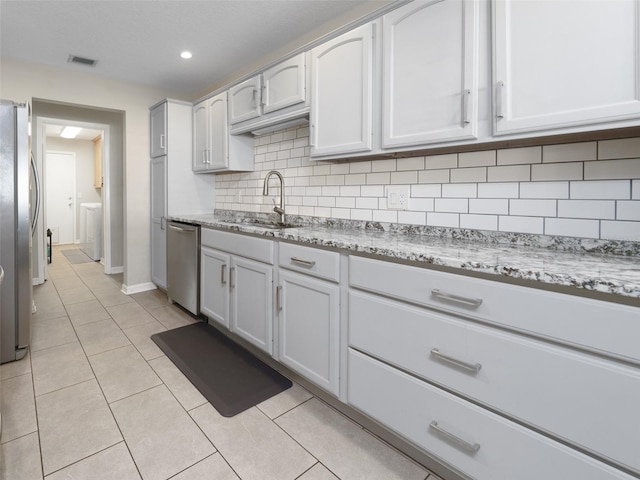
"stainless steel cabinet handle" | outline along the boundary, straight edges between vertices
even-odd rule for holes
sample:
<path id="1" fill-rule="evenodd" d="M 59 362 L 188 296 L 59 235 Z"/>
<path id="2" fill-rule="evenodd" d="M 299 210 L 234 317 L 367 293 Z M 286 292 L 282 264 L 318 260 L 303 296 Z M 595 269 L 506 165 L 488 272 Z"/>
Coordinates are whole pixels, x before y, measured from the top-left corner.
<path id="1" fill-rule="evenodd" d="M 263 108 L 266 104 L 267 93 L 267 86 L 265 83 L 262 87 L 261 94 L 260 104 Z"/>
<path id="2" fill-rule="evenodd" d="M 202 163 L 205 164 L 206 164 L 206 149 L 202 151 Z"/>
<path id="3" fill-rule="evenodd" d="M 496 118 L 500 119 L 504 118 L 503 109 L 504 84 L 504 82 L 498 81 L 496 87 Z"/>
<path id="4" fill-rule="evenodd" d="M 222 264 L 221 269 L 221 284 L 226 284 L 227 282 L 225 276 L 225 274 L 227 266 L 226 264 Z"/>
<path id="5" fill-rule="evenodd" d="M 282 291 L 282 286 L 277 286 L 276 289 L 276 309 L 277 311 L 281 311 L 282 309 L 281 297 Z"/>
<path id="6" fill-rule="evenodd" d="M 471 93 L 470 89 L 465 89 L 463 92 L 463 113 L 462 111 L 463 126 L 468 124 L 470 123 L 469 114 L 469 105 Z"/>
<path id="7" fill-rule="evenodd" d="M 160 148 L 163 149 L 165 148 L 165 136 L 166 135 L 162 134 L 160 136 Z"/>
<path id="8" fill-rule="evenodd" d="M 296 258 L 298 257 L 291 257 L 290 259 L 292 262 L 301 264 L 305 266 L 311 267 L 315 266 L 316 262 L 317 261 L 312 261 Z"/>
<path id="9" fill-rule="evenodd" d="M 430 352 L 433 356 L 444 361 L 469 371 L 474 374 L 477 374 L 481 368 L 481 363 L 476 363 L 474 364 L 462 361 L 448 355 L 441 353 L 438 348 L 433 348 Z"/>
<path id="10" fill-rule="evenodd" d="M 433 420 L 428 427 L 432 429 L 439 435 L 460 448 L 465 451 L 473 455 L 480 449 L 480 445 L 477 443 L 472 443 L 468 442 L 453 434 L 447 431 L 438 425 L 437 421 Z"/>
<path id="11" fill-rule="evenodd" d="M 235 267 L 231 267 L 233 268 L 230 268 L 229 280 L 230 282 L 230 288 L 235 288 Z"/>
<path id="12" fill-rule="evenodd" d="M 161 230 L 165 230 L 166 228 L 166 217 L 162 216 L 161 217 L 160 226 Z"/>
<path id="13" fill-rule="evenodd" d="M 172 224 L 168 224 L 169 228 L 175 231 L 188 232 L 193 232 L 197 230 L 194 228 L 185 228 L 176 226 Z"/>
<path id="14" fill-rule="evenodd" d="M 470 298 L 457 295 L 446 292 L 441 291 L 438 289 L 432 289 L 431 294 L 437 297 L 445 299 L 451 301 L 474 307 L 477 307 L 481 305 L 483 301 L 481 298 Z"/>

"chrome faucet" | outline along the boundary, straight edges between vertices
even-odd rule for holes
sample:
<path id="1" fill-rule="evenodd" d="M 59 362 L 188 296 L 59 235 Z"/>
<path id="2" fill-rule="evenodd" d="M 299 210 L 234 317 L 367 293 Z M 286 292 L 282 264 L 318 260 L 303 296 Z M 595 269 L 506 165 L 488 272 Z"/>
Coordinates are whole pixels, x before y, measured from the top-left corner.
<path id="1" fill-rule="evenodd" d="M 284 196 L 284 191 L 285 187 L 284 183 L 284 179 L 280 172 L 273 170 L 268 172 L 264 180 L 263 191 L 263 196 L 268 196 L 269 192 L 269 187 L 268 183 L 271 176 L 276 175 L 280 180 L 280 206 L 274 206 L 273 211 L 280 215 L 280 223 L 285 224 Z"/>

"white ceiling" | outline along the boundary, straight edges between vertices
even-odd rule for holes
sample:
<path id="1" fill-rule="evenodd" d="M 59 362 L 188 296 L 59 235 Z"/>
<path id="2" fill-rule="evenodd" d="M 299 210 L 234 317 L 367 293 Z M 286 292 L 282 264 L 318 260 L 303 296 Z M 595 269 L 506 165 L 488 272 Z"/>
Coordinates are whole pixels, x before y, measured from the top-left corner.
<path id="1" fill-rule="evenodd" d="M 98 75 L 160 87 L 187 94 L 198 92 L 220 81 L 322 25 L 344 15 L 352 9 L 378 9 L 392 0 L 93 0 L 0 0 L 0 55 L 37 63 L 93 72 Z M 69 54 L 99 60 L 95 67 L 67 63 Z M 193 52 L 193 59 L 186 61 L 178 56 L 185 48 Z"/>

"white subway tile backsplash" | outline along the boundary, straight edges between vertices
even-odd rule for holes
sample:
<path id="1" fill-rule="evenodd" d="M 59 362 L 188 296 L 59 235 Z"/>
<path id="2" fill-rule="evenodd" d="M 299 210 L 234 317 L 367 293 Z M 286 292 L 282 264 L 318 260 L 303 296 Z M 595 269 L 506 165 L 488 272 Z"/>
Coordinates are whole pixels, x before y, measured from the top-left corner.
<path id="1" fill-rule="evenodd" d="M 441 170 L 426 170 L 418 172 L 418 183 L 449 183 L 449 178 L 450 169 L 443 169 Z"/>
<path id="2" fill-rule="evenodd" d="M 396 159 L 387 159 L 385 160 L 377 160 L 372 163 L 372 172 L 387 172 L 396 171 Z"/>
<path id="3" fill-rule="evenodd" d="M 598 159 L 613 159 L 632 158 L 640 156 L 640 137 L 634 138 L 600 141 L 598 147 Z"/>
<path id="4" fill-rule="evenodd" d="M 544 228 L 544 219 L 542 218 L 522 216 L 499 216 L 498 221 L 498 231 L 537 234 L 543 234 Z"/>
<path id="5" fill-rule="evenodd" d="M 543 163 L 548 163 L 586 161 L 596 160 L 597 156 L 597 142 L 585 142 L 581 143 L 566 144 L 552 145 L 547 145 L 542 147 L 542 159 Z"/>
<path id="6" fill-rule="evenodd" d="M 542 147 L 538 146 L 526 147 L 497 150 L 497 165 L 507 165 L 528 164 L 541 163 L 542 159 Z"/>
<path id="7" fill-rule="evenodd" d="M 381 160 L 349 161 L 310 161 L 309 156 L 308 127 L 290 129 L 255 138 L 255 172 L 216 175 L 216 208 L 272 213 L 273 201 L 278 196 L 262 197 L 262 185 L 265 174 L 272 169 L 278 169 L 286 179 L 286 213 L 360 220 L 513 232 L 627 240 L 640 240 L 640 138 L 471 152 Z M 407 185 L 410 189 L 408 211 L 387 210 L 386 185 Z"/>
<path id="8" fill-rule="evenodd" d="M 569 182 L 547 182 L 525 183 L 520 183 L 520 198 L 539 199 L 565 199 L 569 198 Z"/>
<path id="9" fill-rule="evenodd" d="M 597 220 L 575 219 L 556 218 L 545 218 L 545 229 L 544 233 L 547 235 L 560 236 L 566 236 L 588 238 L 599 238 L 600 232 L 600 222 Z"/>
<path id="10" fill-rule="evenodd" d="M 640 178 L 640 150 L 637 154 L 638 158 L 618 160 L 603 160 L 585 163 L 584 180 L 599 179 L 627 179 Z"/>
<path id="11" fill-rule="evenodd" d="M 630 199 L 631 191 L 631 184 L 630 180 L 611 180 L 607 181 L 580 181 L 570 182 L 570 199 L 606 199 L 617 200 Z"/>
<path id="12" fill-rule="evenodd" d="M 498 217 L 494 215 L 482 215 L 464 214 L 460 214 L 460 228 L 471 229 L 484 230 L 497 231 L 498 227 Z"/>
<path id="13" fill-rule="evenodd" d="M 517 198 L 519 195 L 519 184 L 515 182 L 511 183 L 479 183 L 477 193 L 478 198 Z"/>
<path id="14" fill-rule="evenodd" d="M 483 166 L 492 166 L 496 165 L 496 150 L 487 150 L 489 151 L 467 152 L 458 154 L 458 168 L 472 167 Z"/>
<path id="15" fill-rule="evenodd" d="M 601 226 L 601 238 L 606 239 L 618 240 L 635 241 L 635 242 L 640 241 L 640 222 L 624 221 L 611 221 L 603 220 Z"/>
<path id="16" fill-rule="evenodd" d="M 411 185 L 411 197 L 440 197 L 442 194 L 442 185 L 438 184 L 429 184 L 425 185 Z"/>
<path id="17" fill-rule="evenodd" d="M 424 157 L 411 157 L 409 158 L 403 158 L 397 159 L 397 163 L 396 167 L 398 171 L 416 170 L 416 171 L 424 169 L 425 161 Z"/>
<path id="18" fill-rule="evenodd" d="M 426 213 L 424 212 L 400 211 L 398 211 L 398 223 L 403 224 L 426 225 Z"/>
<path id="19" fill-rule="evenodd" d="M 636 221 L 640 221 L 640 201 L 617 201 L 616 212 L 616 219 L 619 220 Z"/>
<path id="20" fill-rule="evenodd" d="M 469 199 L 469 213 L 478 214 L 494 214 L 496 215 L 501 214 L 505 215 L 509 214 L 509 200 L 505 199 Z"/>
<path id="21" fill-rule="evenodd" d="M 469 210 L 469 199 L 446 198 L 434 199 L 434 209 L 436 212 L 459 213 L 467 213 Z"/>
<path id="22" fill-rule="evenodd" d="M 448 154 L 444 155 L 429 156 L 425 157 L 425 170 L 434 170 L 444 169 L 457 168 L 458 156 L 457 154 Z"/>
<path id="23" fill-rule="evenodd" d="M 557 200 L 533 199 L 532 200 L 526 199 L 511 199 L 509 202 L 509 214 L 519 216 L 553 217 L 557 215 Z"/>
<path id="24" fill-rule="evenodd" d="M 454 169 L 450 171 L 450 179 L 451 183 L 483 182 L 486 182 L 487 176 L 487 171 L 486 167 L 473 167 L 471 168 L 462 168 Z"/>
<path id="25" fill-rule="evenodd" d="M 487 167 L 487 182 L 503 182 L 526 181 L 530 181 L 531 177 L 530 169 L 530 165 L 515 165 L 511 166 L 505 166 Z"/>
<path id="26" fill-rule="evenodd" d="M 583 163 L 578 162 L 576 163 L 555 163 L 536 165 L 531 165 L 531 181 L 545 181 L 568 180 L 583 180 Z"/>
<path id="27" fill-rule="evenodd" d="M 612 200 L 558 200 L 558 217 L 593 219 L 615 219 L 616 211 L 616 202 Z"/>
<path id="28" fill-rule="evenodd" d="M 459 228 L 459 221 L 460 215 L 458 214 L 449 213 L 427 212 L 426 225 L 433 226 L 445 227 L 454 228 Z"/>
<path id="29" fill-rule="evenodd" d="M 477 185 L 474 183 L 467 183 L 465 184 L 448 184 L 442 185 L 442 197 L 453 198 L 475 198 L 477 195 Z"/>

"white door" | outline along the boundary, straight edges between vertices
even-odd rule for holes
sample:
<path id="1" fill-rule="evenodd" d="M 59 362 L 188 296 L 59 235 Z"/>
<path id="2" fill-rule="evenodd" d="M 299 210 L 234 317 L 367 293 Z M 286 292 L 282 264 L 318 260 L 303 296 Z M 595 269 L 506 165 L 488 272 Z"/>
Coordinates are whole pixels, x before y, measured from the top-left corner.
<path id="1" fill-rule="evenodd" d="M 166 176 L 167 168 L 167 156 L 152 158 L 151 165 L 151 264 L 151 280 L 158 286 L 162 288 L 166 288 L 167 273 L 167 267 L 166 254 L 167 250 L 166 241 L 166 214 L 167 202 L 166 198 L 167 180 Z"/>
<path id="2" fill-rule="evenodd" d="M 209 134 L 208 117 L 208 99 L 198 104 L 194 105 L 193 110 L 193 171 L 199 171 L 206 170 L 207 167 Z"/>
<path id="3" fill-rule="evenodd" d="M 207 109 L 209 136 L 209 150 L 207 158 L 207 169 L 221 169 L 229 167 L 228 146 L 228 129 L 227 96 L 227 92 L 223 92 L 208 100 Z"/>
<path id="4" fill-rule="evenodd" d="M 166 155 L 167 151 L 166 138 L 166 129 L 167 107 L 166 103 L 163 103 L 152 110 L 150 117 L 150 129 L 151 137 L 150 141 L 151 145 L 151 157 L 157 157 L 162 155 Z"/>
<path id="5" fill-rule="evenodd" d="M 257 117 L 261 115 L 261 75 L 257 75 L 229 89 L 229 120 L 231 124 L 234 124 Z"/>
<path id="6" fill-rule="evenodd" d="M 340 36 L 313 49 L 311 53 L 312 71 L 312 99 L 310 120 L 311 156 L 318 156 L 371 151 L 372 147 L 372 101 L 373 61 L 373 28 L 370 23 Z"/>
<path id="7" fill-rule="evenodd" d="M 503 0 L 494 2 L 494 48 L 495 134 L 506 134 L 627 120 L 640 118 L 640 50 L 638 42 L 640 23 L 640 2 L 633 0 L 526 1 Z"/>
<path id="8" fill-rule="evenodd" d="M 398 147 L 425 144 L 456 139 L 475 138 L 477 134 L 476 107 L 477 100 L 478 32 L 478 2 L 451 0 L 444 1 L 420 0 L 383 16 L 383 49 L 384 53 L 383 98 L 383 147 Z"/>
<path id="9" fill-rule="evenodd" d="M 205 247 L 201 247 L 201 277 L 200 286 L 201 312 L 205 314 L 210 320 L 214 320 L 229 329 L 229 291 L 230 259 L 230 255 Z"/>
<path id="10" fill-rule="evenodd" d="M 76 207 L 75 197 L 76 185 L 76 178 L 75 153 L 69 152 L 53 152 L 49 151 L 46 155 L 45 180 L 45 209 L 46 227 L 52 230 L 52 243 L 61 244 L 70 244 L 75 243 L 76 235 L 75 229 Z"/>
<path id="11" fill-rule="evenodd" d="M 306 87 L 305 54 L 301 53 L 294 57 L 264 71 L 263 75 L 264 83 L 264 94 L 262 100 L 264 113 L 270 112 L 301 103 L 305 102 L 306 98 Z"/>

